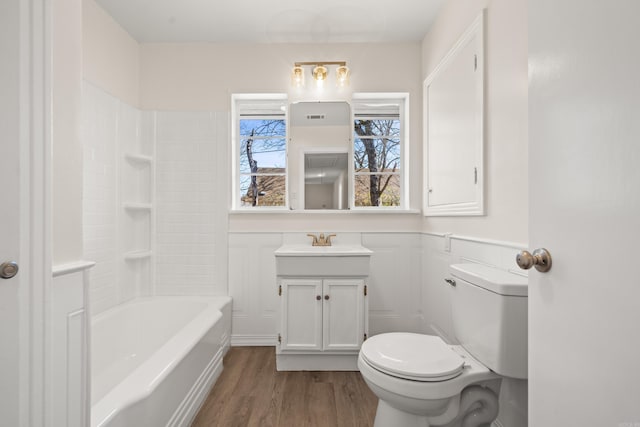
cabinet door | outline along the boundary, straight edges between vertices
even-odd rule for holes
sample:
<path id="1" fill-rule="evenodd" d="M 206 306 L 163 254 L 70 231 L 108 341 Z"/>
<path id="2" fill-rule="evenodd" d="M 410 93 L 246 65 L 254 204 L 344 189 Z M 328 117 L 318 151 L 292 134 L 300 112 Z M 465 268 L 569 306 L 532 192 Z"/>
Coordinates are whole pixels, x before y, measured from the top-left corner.
<path id="1" fill-rule="evenodd" d="M 322 280 L 300 279 L 286 279 L 281 281 L 282 289 L 282 330 L 281 335 L 282 339 L 281 350 L 322 350 Z"/>
<path id="2" fill-rule="evenodd" d="M 323 299 L 323 336 L 324 350 L 358 350 L 363 342 L 364 334 L 364 281 L 360 279 L 325 279 L 323 288 L 324 292 Z"/>

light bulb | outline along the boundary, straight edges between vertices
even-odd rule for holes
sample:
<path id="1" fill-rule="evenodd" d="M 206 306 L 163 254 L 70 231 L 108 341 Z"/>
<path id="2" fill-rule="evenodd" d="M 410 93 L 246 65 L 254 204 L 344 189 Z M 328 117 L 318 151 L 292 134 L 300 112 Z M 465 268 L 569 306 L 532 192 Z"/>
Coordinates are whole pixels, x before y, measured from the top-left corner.
<path id="1" fill-rule="evenodd" d="M 336 77 L 338 86 L 342 87 L 350 85 L 349 84 L 350 71 L 349 69 L 346 65 L 342 65 L 336 68 Z"/>
<path id="2" fill-rule="evenodd" d="M 304 86 L 304 71 L 302 67 L 300 66 L 296 66 L 292 69 L 291 78 L 291 82 L 292 86 L 296 87 L 300 87 Z"/>
<path id="3" fill-rule="evenodd" d="M 326 79 L 328 71 L 326 67 L 322 65 L 318 65 L 313 69 L 312 73 L 313 77 L 316 81 L 322 81 Z"/>

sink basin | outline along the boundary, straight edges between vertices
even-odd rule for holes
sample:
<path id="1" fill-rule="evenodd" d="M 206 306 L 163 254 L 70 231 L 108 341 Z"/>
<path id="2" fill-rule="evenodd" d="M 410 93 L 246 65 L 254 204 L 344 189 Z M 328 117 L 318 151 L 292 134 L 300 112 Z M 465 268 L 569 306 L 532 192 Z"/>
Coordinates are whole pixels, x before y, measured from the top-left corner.
<path id="1" fill-rule="evenodd" d="M 278 276 L 311 276 L 330 277 L 367 276 L 369 271 L 369 262 L 372 251 L 360 245 L 315 246 L 298 244 L 287 244 L 275 250 L 276 262 L 276 272 Z"/>
<path id="2" fill-rule="evenodd" d="M 355 256 L 372 255 L 372 251 L 360 245 L 343 245 L 323 246 L 301 245 L 291 244 L 289 245 L 284 245 L 275 251 L 276 256 Z"/>

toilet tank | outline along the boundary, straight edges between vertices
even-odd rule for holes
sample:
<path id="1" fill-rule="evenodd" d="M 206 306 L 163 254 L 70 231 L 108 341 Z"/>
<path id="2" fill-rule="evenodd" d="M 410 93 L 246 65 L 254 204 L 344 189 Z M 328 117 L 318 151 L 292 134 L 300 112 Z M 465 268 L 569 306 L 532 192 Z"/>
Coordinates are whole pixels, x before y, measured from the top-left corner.
<path id="1" fill-rule="evenodd" d="M 503 376 L 522 379 L 527 378 L 527 312 L 528 278 L 492 267 L 470 263 L 468 264 L 452 264 L 449 269 L 455 283 L 452 287 L 452 311 L 454 331 L 457 339 L 462 346 L 477 359 L 490 369 Z"/>

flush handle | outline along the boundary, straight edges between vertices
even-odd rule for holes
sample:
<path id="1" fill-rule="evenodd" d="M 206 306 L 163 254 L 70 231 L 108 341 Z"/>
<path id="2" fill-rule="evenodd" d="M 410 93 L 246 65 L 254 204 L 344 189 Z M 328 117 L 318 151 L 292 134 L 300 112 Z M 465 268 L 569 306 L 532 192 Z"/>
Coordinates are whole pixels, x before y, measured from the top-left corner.
<path id="1" fill-rule="evenodd" d="M 516 257 L 516 264 L 522 269 L 527 270 L 534 266 L 538 272 L 547 272 L 551 269 L 552 261 L 550 253 L 544 248 L 538 248 L 531 253 L 525 250 L 521 251 Z"/>
<path id="2" fill-rule="evenodd" d="M 451 286 L 454 287 L 456 286 L 456 283 L 454 279 L 449 278 L 446 278 L 443 280 Z"/>
<path id="3" fill-rule="evenodd" d="M 0 278 L 5 279 L 10 279 L 14 277 L 18 272 L 19 271 L 19 267 L 17 263 L 13 261 L 8 261 L 10 262 L 5 262 L 1 264 L 0 265 Z"/>

